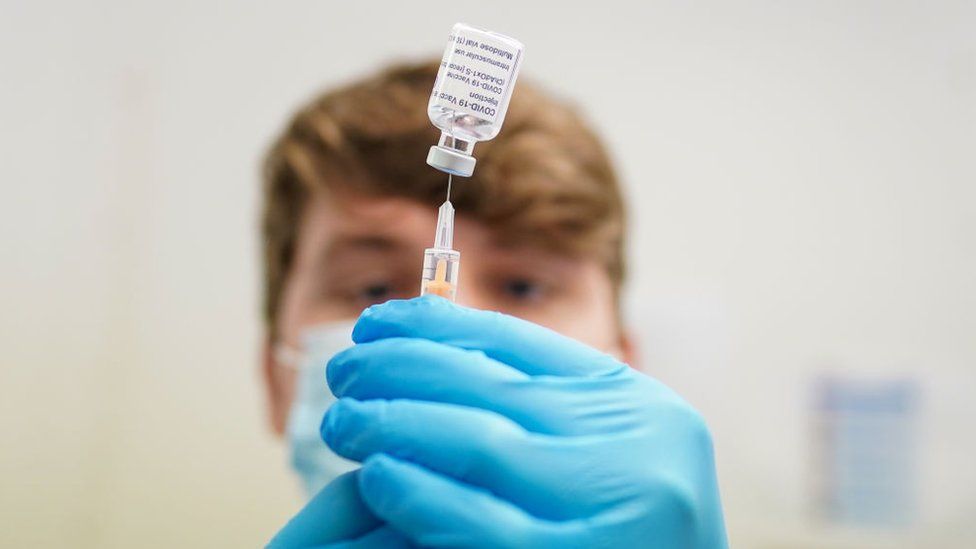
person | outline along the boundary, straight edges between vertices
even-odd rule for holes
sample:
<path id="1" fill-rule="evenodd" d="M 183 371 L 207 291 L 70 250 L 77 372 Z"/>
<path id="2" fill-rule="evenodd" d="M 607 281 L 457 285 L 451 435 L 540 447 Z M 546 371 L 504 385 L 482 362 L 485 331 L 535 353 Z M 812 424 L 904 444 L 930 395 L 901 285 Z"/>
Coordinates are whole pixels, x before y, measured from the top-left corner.
<path id="1" fill-rule="evenodd" d="M 290 443 L 292 464 L 312 499 L 271 541 L 268 547 L 499 547 L 654 546 L 725 547 L 726 541 L 710 436 L 700 415 L 670 389 L 636 370 L 636 349 L 621 320 L 621 291 L 625 270 L 625 213 L 620 188 L 608 152 L 574 109 L 522 80 L 515 92 L 502 132 L 493 140 L 478 145 L 475 175 L 454 181 L 451 199 L 457 211 L 455 246 L 462 254 L 457 305 L 435 296 L 417 298 L 423 249 L 431 245 L 438 205 L 445 199 L 446 176 L 423 163 L 427 150 L 439 135 L 427 118 L 426 105 L 439 63 L 400 64 L 316 98 L 298 112 L 271 147 L 264 164 L 263 245 L 266 337 L 263 366 L 271 428 Z"/>

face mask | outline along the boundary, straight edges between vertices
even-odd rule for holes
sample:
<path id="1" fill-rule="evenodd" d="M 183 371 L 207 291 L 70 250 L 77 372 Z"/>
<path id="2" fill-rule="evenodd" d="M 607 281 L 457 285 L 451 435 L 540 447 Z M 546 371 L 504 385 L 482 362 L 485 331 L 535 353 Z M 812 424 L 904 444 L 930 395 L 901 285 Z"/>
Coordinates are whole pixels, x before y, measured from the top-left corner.
<path id="1" fill-rule="evenodd" d="M 300 477 L 307 495 L 311 497 L 339 475 L 354 469 L 358 464 L 340 457 L 324 444 L 320 434 L 320 426 L 325 412 L 336 400 L 329 389 L 326 380 L 326 366 L 329 360 L 340 351 L 352 346 L 351 334 L 354 324 L 350 322 L 340 322 L 320 325 L 306 330 L 302 336 L 302 352 L 286 349 L 279 349 L 279 354 L 286 354 L 278 362 L 296 364 L 298 368 L 295 396 L 289 414 L 286 430 L 290 448 L 291 466 Z"/>

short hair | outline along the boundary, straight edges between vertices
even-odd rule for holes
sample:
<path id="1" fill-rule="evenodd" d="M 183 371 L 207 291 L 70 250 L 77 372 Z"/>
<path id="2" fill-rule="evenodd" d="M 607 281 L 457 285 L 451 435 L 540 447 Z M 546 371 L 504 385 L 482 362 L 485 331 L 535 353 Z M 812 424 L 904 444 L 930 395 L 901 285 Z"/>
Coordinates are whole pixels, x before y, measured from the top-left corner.
<path id="1" fill-rule="evenodd" d="M 365 196 L 401 196 L 435 207 L 444 199 L 446 175 L 425 164 L 426 152 L 441 136 L 428 119 L 427 104 L 440 62 L 393 65 L 372 76 L 322 94 L 300 109 L 273 143 L 263 164 L 263 203 L 262 224 L 264 275 L 263 317 L 273 333 L 285 281 L 295 253 L 303 207 L 316 189 L 349 190 Z M 516 86 L 501 132 L 493 140 L 475 145 L 476 169 L 471 177 L 454 184 L 451 199 L 458 213 L 485 224 L 498 240 L 543 247 L 557 252 L 595 259 L 606 269 L 617 301 L 624 278 L 625 213 L 617 176 L 601 141 L 571 106 L 541 91 L 523 77 Z"/>

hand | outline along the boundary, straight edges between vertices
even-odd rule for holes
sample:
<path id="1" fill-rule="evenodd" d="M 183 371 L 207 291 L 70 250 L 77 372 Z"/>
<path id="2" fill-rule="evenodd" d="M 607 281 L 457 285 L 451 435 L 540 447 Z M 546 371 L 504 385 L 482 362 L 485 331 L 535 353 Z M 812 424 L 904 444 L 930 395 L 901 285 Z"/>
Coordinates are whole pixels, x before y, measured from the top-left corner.
<path id="1" fill-rule="evenodd" d="M 383 524 L 362 502 L 357 483 L 358 470 L 338 477 L 315 496 L 266 546 L 270 549 L 292 549 L 314 547 L 371 549 L 409 547 L 407 541 L 399 534 Z"/>
<path id="2" fill-rule="evenodd" d="M 353 333 L 356 346 L 336 355 L 327 369 L 329 386 L 340 400 L 328 411 L 322 426 L 324 439 L 339 455 L 365 463 L 358 476 L 361 499 L 374 514 L 416 545 L 436 547 L 723 547 L 727 545 L 709 434 L 700 416 L 670 389 L 609 356 L 537 325 L 501 314 L 462 308 L 442 299 L 430 297 L 376 305 L 363 313 Z"/>

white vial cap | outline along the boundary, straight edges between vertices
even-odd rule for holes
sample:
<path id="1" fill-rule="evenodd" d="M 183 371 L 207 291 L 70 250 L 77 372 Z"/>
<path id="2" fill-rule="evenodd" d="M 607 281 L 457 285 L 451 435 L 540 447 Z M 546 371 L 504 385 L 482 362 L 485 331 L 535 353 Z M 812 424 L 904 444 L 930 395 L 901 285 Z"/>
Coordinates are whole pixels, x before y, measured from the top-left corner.
<path id="1" fill-rule="evenodd" d="M 443 146 L 436 145 L 431 147 L 427 159 L 427 163 L 431 166 L 441 171 L 455 175 L 464 177 L 468 177 L 472 175 L 476 162 L 474 157 Z"/>

